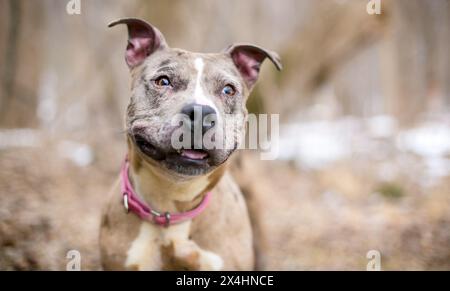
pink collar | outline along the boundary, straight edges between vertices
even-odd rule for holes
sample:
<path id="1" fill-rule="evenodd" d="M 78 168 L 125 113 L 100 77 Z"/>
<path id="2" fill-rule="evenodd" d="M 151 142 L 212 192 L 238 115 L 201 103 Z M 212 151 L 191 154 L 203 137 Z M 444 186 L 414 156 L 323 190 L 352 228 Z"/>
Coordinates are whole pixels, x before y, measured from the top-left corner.
<path id="1" fill-rule="evenodd" d="M 168 213 L 170 212 L 161 213 L 152 209 L 151 207 L 141 200 L 135 192 L 130 182 L 128 173 L 129 171 L 129 163 L 128 158 L 126 158 L 121 169 L 121 191 L 123 195 L 123 201 L 125 209 L 129 212 L 130 210 L 143 220 L 150 221 L 158 225 L 168 227 L 169 225 L 176 224 L 192 219 L 199 215 L 207 206 L 211 196 L 211 192 L 207 193 L 199 205 L 195 208 L 189 211 L 181 213 Z"/>

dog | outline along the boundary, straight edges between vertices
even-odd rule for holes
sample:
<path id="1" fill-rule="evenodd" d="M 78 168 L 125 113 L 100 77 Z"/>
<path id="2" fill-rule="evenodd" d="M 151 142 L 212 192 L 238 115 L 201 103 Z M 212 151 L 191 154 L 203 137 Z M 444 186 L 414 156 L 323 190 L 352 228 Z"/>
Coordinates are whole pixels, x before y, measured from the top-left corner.
<path id="1" fill-rule="evenodd" d="M 247 117 L 246 101 L 258 78 L 260 67 L 265 59 L 271 60 L 278 70 L 283 69 L 277 53 L 249 44 L 233 44 L 221 53 L 196 53 L 169 47 L 161 32 L 155 27 L 143 20 L 135 18 L 125 18 L 110 23 L 109 28 L 121 24 L 128 26 L 128 38 L 125 59 L 131 73 L 131 98 L 127 109 L 126 122 L 128 153 L 123 165 L 120 178 L 115 185 L 102 215 L 100 231 L 100 245 L 102 266 L 106 270 L 254 270 L 254 256 L 252 230 L 246 203 L 240 190 L 225 168 L 231 154 L 235 152 L 245 134 L 245 125 Z M 173 148 L 173 135 L 182 125 L 171 121 L 177 114 L 182 114 L 193 129 L 200 127 L 200 139 L 213 128 L 220 130 L 232 146 L 225 148 L 208 148 L 197 146 L 198 134 L 186 135 L 193 138 L 188 144 L 196 147 Z M 228 122 L 236 124 L 232 131 L 225 127 Z M 206 116 L 212 116 L 212 122 L 206 122 Z M 201 112 L 201 119 L 196 117 Z"/>

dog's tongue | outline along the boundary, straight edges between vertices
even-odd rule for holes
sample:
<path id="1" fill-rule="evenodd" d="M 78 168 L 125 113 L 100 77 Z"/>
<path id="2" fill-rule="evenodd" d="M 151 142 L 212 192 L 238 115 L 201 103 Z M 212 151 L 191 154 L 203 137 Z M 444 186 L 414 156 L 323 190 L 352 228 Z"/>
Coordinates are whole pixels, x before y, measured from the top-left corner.
<path id="1" fill-rule="evenodd" d="M 207 157 L 207 153 L 203 151 L 195 150 L 191 150 L 185 149 L 181 151 L 181 156 L 186 157 L 193 160 L 201 160 Z"/>

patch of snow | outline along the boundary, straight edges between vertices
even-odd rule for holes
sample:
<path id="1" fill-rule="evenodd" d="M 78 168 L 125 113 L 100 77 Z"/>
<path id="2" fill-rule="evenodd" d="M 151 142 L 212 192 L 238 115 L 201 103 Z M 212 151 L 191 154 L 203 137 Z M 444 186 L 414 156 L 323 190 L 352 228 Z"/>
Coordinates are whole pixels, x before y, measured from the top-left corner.
<path id="1" fill-rule="evenodd" d="M 93 162 L 94 158 L 94 153 L 92 149 L 89 145 L 72 141 L 64 140 L 66 141 L 61 141 L 58 145 L 58 152 L 61 156 L 70 160 L 78 166 L 81 167 L 85 167 L 89 165 Z"/>
<path id="2" fill-rule="evenodd" d="M 352 152 L 349 144 L 350 140 L 347 121 L 339 122 L 317 121 L 319 122 L 308 122 L 296 124 L 291 124 L 283 126 L 280 130 L 280 151 L 279 158 L 283 160 L 294 160 L 302 167 L 315 169 L 322 168 L 330 163 L 349 156 Z"/>
<path id="3" fill-rule="evenodd" d="M 450 175 L 450 160 L 448 157 L 450 154 L 450 126 L 441 123 L 427 122 L 420 126 L 406 131 L 399 134 L 396 141 L 396 145 L 399 150 L 410 152 L 419 156 L 424 160 L 425 168 L 428 180 L 425 184 L 432 184 L 434 179 Z"/>
<path id="4" fill-rule="evenodd" d="M 395 118 L 387 115 L 379 115 L 367 119 L 348 117 L 333 120 L 315 121 L 301 121 L 288 124 L 280 125 L 279 159 L 295 161 L 296 165 L 302 168 L 315 170 L 324 168 L 333 162 L 354 157 L 363 158 L 369 162 L 374 161 L 382 163 L 378 170 L 378 178 L 387 181 L 393 180 L 401 172 L 409 172 L 413 167 L 416 175 L 422 173 L 421 178 L 425 184 L 431 184 L 438 178 L 450 175 L 450 126 L 445 122 L 427 121 L 414 128 L 400 132 Z M 411 163 L 400 162 L 391 158 L 403 156 Z M 412 159 L 414 155 L 418 156 L 420 160 Z"/>
<path id="5" fill-rule="evenodd" d="M 3 149 L 22 147 L 36 147 L 40 146 L 41 142 L 41 138 L 39 130 L 24 128 L 22 129 L 4 129 L 0 130 L 0 150 Z"/>
<path id="6" fill-rule="evenodd" d="M 369 118 L 367 123 L 369 131 L 372 137 L 377 138 L 388 138 L 394 136 L 397 131 L 397 123 L 396 119 L 391 116 L 387 115 L 380 115 Z"/>
<path id="7" fill-rule="evenodd" d="M 434 158 L 441 157 L 450 154 L 450 126 L 443 124 L 427 122 L 419 127 L 411 129 L 404 132 L 400 133 L 397 139 L 397 146 L 400 150 L 409 151 L 425 158 Z"/>

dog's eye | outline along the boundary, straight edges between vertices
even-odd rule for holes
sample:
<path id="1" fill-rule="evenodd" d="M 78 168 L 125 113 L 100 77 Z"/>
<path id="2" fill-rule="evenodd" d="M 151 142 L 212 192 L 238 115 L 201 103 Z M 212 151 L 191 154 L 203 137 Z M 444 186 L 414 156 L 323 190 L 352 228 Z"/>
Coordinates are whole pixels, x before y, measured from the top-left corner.
<path id="1" fill-rule="evenodd" d="M 227 85 L 222 89 L 222 93 L 228 96 L 233 96 L 237 93 L 236 92 L 235 88 L 231 85 Z"/>
<path id="2" fill-rule="evenodd" d="M 158 77 L 155 81 L 155 84 L 158 86 L 162 87 L 166 87 L 171 85 L 171 83 L 168 77 L 166 76 L 160 76 L 162 77 Z"/>

